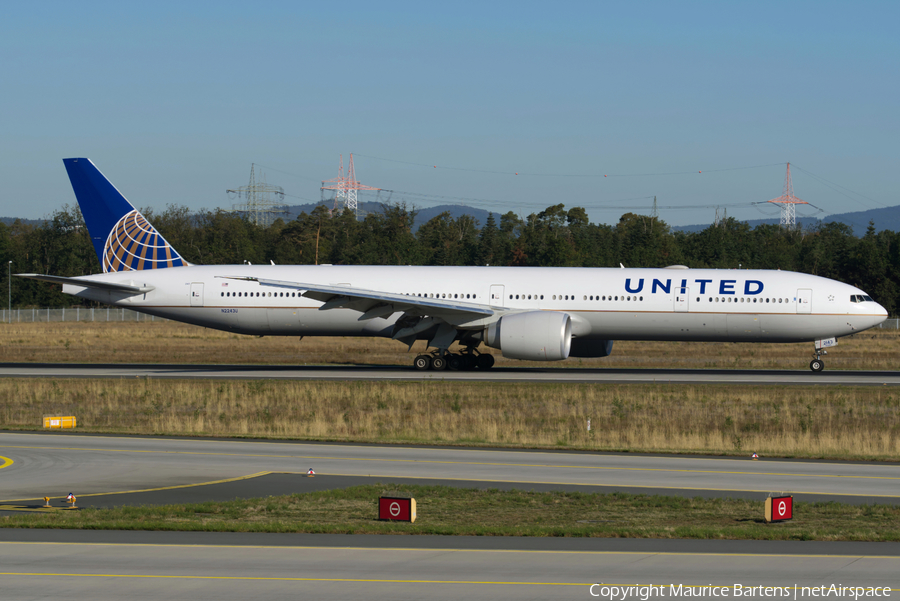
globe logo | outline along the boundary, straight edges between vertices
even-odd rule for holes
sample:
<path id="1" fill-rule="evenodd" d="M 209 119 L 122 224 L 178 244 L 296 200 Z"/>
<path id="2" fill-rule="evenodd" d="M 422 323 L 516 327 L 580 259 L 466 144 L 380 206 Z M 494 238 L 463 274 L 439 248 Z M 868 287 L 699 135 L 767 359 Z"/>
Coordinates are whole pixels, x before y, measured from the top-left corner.
<path id="1" fill-rule="evenodd" d="M 112 229 L 105 243 L 102 262 L 103 272 L 135 271 L 170 267 L 183 266 L 187 264 L 179 255 L 136 209 L 121 218 Z"/>

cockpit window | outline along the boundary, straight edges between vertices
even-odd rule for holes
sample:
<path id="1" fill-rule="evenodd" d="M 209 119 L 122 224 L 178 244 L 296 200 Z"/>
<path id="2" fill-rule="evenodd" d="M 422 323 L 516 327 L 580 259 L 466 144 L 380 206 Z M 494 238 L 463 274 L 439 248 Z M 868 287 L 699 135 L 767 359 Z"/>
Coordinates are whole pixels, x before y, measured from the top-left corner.
<path id="1" fill-rule="evenodd" d="M 867 295 L 851 295 L 851 302 L 854 303 L 870 302 L 874 302 L 873 298 Z"/>

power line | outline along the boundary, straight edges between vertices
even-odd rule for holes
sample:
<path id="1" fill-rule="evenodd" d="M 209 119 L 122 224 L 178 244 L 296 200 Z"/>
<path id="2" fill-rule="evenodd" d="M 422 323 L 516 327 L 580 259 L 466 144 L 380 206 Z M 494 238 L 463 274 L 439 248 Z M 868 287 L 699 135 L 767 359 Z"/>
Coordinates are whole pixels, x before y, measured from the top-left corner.
<path id="1" fill-rule="evenodd" d="M 321 179 L 310 178 L 286 171 L 270 167 L 263 165 L 257 163 L 256 165 L 268 170 L 277 172 L 308 181 L 315 182 L 317 185 L 321 183 Z"/>
<path id="2" fill-rule="evenodd" d="M 842 190 L 866 199 L 883 207 L 891 206 L 849 189 L 810 172 L 798 166 L 794 165 L 795 168 L 805 173 L 823 185 L 844 196 L 864 206 L 866 206 L 855 198 L 844 192 Z"/>
<path id="3" fill-rule="evenodd" d="M 383 161 L 426 168 L 501 175 L 547 177 L 577 177 L 588 178 L 611 177 L 644 177 L 715 173 L 764 168 L 784 165 L 784 162 L 727 168 L 690 171 L 597 174 L 581 173 L 570 174 L 558 173 L 535 173 L 495 170 L 478 169 L 422 163 L 356 153 L 357 156 Z M 505 200 L 431 194 L 416 192 L 384 189 L 394 200 L 415 199 L 432 202 L 461 202 L 470 204 L 509 207 L 545 207 L 546 201 Z M 884 207 L 888 205 L 842 186 L 795 165 L 795 169 L 802 171 L 823 185 L 844 196 L 859 203 L 865 205 L 851 194 L 863 198 Z M 742 203 L 670 206 L 657 206 L 659 210 L 682 210 L 705 209 L 720 207 L 739 208 L 755 207 L 758 211 L 765 202 L 746 202 Z M 652 210 L 652 206 L 642 206 L 596 203 L 586 203 L 583 208 L 594 210 Z M 321 180 L 303 176 L 287 171 L 260 165 L 261 167 L 307 181 L 320 183 Z M 638 200 L 648 200 L 653 196 L 645 196 L 615 199 L 605 202 L 620 203 Z M 285 193 L 287 197 L 295 198 L 311 203 L 318 203 L 313 199 Z M 817 209 L 815 214 L 824 213 L 824 209 L 810 203 L 810 207 Z"/>
<path id="4" fill-rule="evenodd" d="M 420 198 L 424 200 L 450 200 L 471 202 L 481 204 L 517 206 L 547 206 L 545 201 L 531 202 L 509 201 L 450 196 L 442 196 L 420 193 L 385 189 L 381 191 L 390 193 L 394 196 Z M 692 205 L 684 205 L 676 206 L 672 205 L 658 206 L 658 209 L 668 210 L 699 209 L 721 207 L 748 208 L 761 203 L 753 202 L 743 202 L 743 203 Z M 611 209 L 624 209 L 628 210 L 647 209 L 652 209 L 652 205 L 616 205 L 600 203 L 579 203 L 583 208 L 600 210 Z M 650 200 L 653 196 L 638 197 L 622 198 L 606 201 L 610 203 L 619 203 L 637 200 Z"/>
<path id="5" fill-rule="evenodd" d="M 783 162 L 760 165 L 704 170 L 700 169 L 687 171 L 635 173 L 537 173 L 522 171 L 513 171 L 491 170 L 438 165 L 399 160 L 356 153 L 356 156 L 396 163 L 428 168 L 447 170 L 506 175 L 542 177 L 582 177 L 586 178 L 617 177 L 639 177 L 662 176 L 696 174 L 732 171 L 762 168 L 783 165 Z"/>

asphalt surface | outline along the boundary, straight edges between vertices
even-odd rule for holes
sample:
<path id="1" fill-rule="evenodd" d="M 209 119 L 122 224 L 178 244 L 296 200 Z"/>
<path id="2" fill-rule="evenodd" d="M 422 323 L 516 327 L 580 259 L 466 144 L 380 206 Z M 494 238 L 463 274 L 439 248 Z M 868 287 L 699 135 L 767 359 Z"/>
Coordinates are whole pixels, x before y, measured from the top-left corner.
<path id="1" fill-rule="evenodd" d="M 179 532 L 108 532 L 0 529 L 0 597 L 6 600 L 64 597 L 104 599 L 246 599 L 259 597 L 429 599 L 487 598 L 500 599 L 591 599 L 591 584 L 663 584 L 662 597 L 674 596 L 669 586 L 728 586 L 726 597 L 737 596 L 734 587 L 779 586 L 785 596 L 813 597 L 801 587 L 834 586 L 890 587 L 892 596 L 900 593 L 900 544 L 839 542 L 660 540 L 475 537 L 321 535 Z M 8 511 L 37 510 L 33 499 L 48 495 L 54 508 L 63 507 L 65 493 L 75 492 L 79 507 L 202 501 L 309 491 L 370 482 L 417 482 L 455 486 L 596 491 L 623 490 L 653 493 L 761 498 L 768 492 L 793 492 L 798 500 L 828 499 L 855 502 L 899 502 L 900 466 L 878 464 L 583 453 L 187 439 L 0 432 L 0 505 Z M 318 473 L 312 479 L 303 475 L 310 466 Z"/>
<path id="2" fill-rule="evenodd" d="M 497 382 L 643 383 L 823 385 L 861 385 L 900 386 L 900 372 L 856 371 L 827 371 L 816 373 L 806 370 L 701 370 L 647 369 L 589 369 L 560 367 L 496 368 L 485 371 L 417 371 L 410 367 L 384 366 L 297 366 L 146 364 L 0 364 L 0 377 L 118 378 L 237 379 L 284 379 L 388 381 L 438 381 L 443 380 Z"/>
<path id="3" fill-rule="evenodd" d="M 376 482 L 442 483 L 470 487 L 498 487 L 543 490 L 626 491 L 697 496 L 738 496 L 763 499 L 768 492 L 789 492 L 801 500 L 900 503 L 900 465 L 878 463 L 735 459 L 684 456 L 528 451 L 442 447 L 416 447 L 206 439 L 97 436 L 0 432 L 0 464 L 9 463 L 0 470 L 0 503 L 22 502 L 47 496 L 59 498 L 72 491 L 79 497 L 117 493 L 122 499 L 162 499 L 186 499 L 189 495 L 214 494 L 217 499 L 295 492 L 295 487 L 318 487 L 328 480 L 347 485 Z M 317 478 L 299 478 L 311 467 L 317 474 Z M 193 492 L 183 489 L 201 484 L 206 492 Z"/>
<path id="4" fill-rule="evenodd" d="M 466 537 L 389 537 L 204 533 L 78 532 L 0 530 L 0 588 L 4 600 L 45 598 L 242 600 L 252 598 L 383 599 L 585 599 L 603 590 L 591 584 L 621 585 L 648 584 L 665 587 L 655 597 L 673 597 L 671 586 L 723 586 L 727 597 L 735 596 L 736 585 L 748 597 L 747 586 L 783 587 L 785 597 L 813 598 L 803 587 L 836 586 L 889 587 L 888 595 L 895 596 L 900 588 L 900 560 L 897 545 L 787 542 L 776 545 L 767 542 L 576 539 L 518 539 L 482 539 Z M 711 596 L 709 588 L 696 589 L 698 595 Z"/>

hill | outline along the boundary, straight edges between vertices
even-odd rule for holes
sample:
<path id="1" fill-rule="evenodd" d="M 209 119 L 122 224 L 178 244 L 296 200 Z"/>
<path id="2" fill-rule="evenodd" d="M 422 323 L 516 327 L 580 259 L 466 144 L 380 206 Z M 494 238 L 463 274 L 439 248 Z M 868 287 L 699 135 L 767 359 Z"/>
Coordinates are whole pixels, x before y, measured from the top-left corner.
<path id="1" fill-rule="evenodd" d="M 481 226 L 486 222 L 489 212 L 485 210 L 462 205 L 440 205 L 436 207 L 418 208 L 413 228 L 414 232 L 423 224 L 444 212 L 449 212 L 452 218 L 456 218 L 464 214 L 472 216 Z M 286 221 L 294 220 L 302 212 L 310 213 L 320 204 L 325 204 L 329 209 L 333 205 L 329 203 L 312 203 L 303 205 L 293 205 L 285 207 L 287 214 L 281 216 Z M 381 203 L 367 202 L 359 202 L 359 209 L 360 215 L 371 212 L 380 212 L 382 208 Z M 499 220 L 499 213 L 495 213 L 495 219 Z"/>
<path id="2" fill-rule="evenodd" d="M 13 225 L 17 220 L 24 225 L 30 225 L 36 227 L 38 227 L 43 224 L 44 220 L 40 219 L 29 219 L 10 217 L 0 217 L 0 222 L 4 223 L 5 225 L 9 226 Z"/>
<path id="3" fill-rule="evenodd" d="M 814 227 L 821 222 L 827 223 L 836 222 L 843 223 L 852 227 L 854 235 L 858 237 L 864 236 L 870 221 L 874 222 L 876 231 L 900 231 L 900 206 L 889 207 L 856 212 L 852 212 L 830 215 L 821 220 L 813 218 L 798 218 L 797 222 L 805 228 Z M 672 229 L 676 231 L 693 232 L 701 231 L 708 228 L 710 224 L 696 224 L 683 226 L 673 226 Z M 752 227 L 764 224 L 778 224 L 780 219 L 762 219 L 760 220 L 749 220 L 745 222 Z"/>

